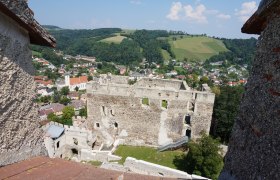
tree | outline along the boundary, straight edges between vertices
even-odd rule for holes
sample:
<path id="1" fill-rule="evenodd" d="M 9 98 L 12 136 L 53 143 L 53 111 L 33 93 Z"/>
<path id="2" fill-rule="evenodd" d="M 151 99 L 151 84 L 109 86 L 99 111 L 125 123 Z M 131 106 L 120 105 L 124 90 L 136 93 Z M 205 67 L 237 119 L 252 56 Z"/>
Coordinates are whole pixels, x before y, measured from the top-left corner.
<path id="1" fill-rule="evenodd" d="M 51 99 L 51 96 L 44 96 L 40 98 L 40 101 L 44 103 L 49 103 Z"/>
<path id="2" fill-rule="evenodd" d="M 80 108 L 79 115 L 79 116 L 86 117 L 87 117 L 87 108 L 86 107 L 81 109 Z"/>
<path id="3" fill-rule="evenodd" d="M 79 91 L 79 87 L 77 85 L 75 88 L 75 91 Z"/>
<path id="4" fill-rule="evenodd" d="M 87 77 L 88 81 L 92 81 L 93 80 L 93 76 L 88 76 L 88 79 Z"/>
<path id="5" fill-rule="evenodd" d="M 193 141 L 189 142 L 187 146 L 189 151 L 187 155 L 184 155 L 180 157 L 176 157 L 174 161 L 174 163 L 177 167 L 179 169 L 189 173 L 190 174 L 194 174 L 206 177 L 213 179 L 217 179 L 222 169 L 223 165 L 223 158 L 220 154 L 221 149 L 219 146 L 219 140 L 216 140 L 209 136 L 208 136 L 204 133 L 203 133 L 200 139 L 199 139 L 195 142 Z"/>
<path id="6" fill-rule="evenodd" d="M 54 113 L 50 113 L 47 117 L 48 120 L 55 122 L 59 122 L 60 120 L 60 118 L 56 115 Z"/>
<path id="7" fill-rule="evenodd" d="M 69 87 L 63 87 L 60 91 L 62 95 L 63 95 L 67 96 L 69 93 L 70 92 Z"/>
<path id="8" fill-rule="evenodd" d="M 232 130 L 234 123 L 234 121 L 237 115 L 242 96 L 244 92 L 245 91 L 243 86 L 237 86 L 233 87 L 227 86 L 221 86 L 220 89 L 220 95 L 216 96 L 214 107 L 212 127 L 211 128 L 211 134 L 215 137 L 216 137 L 220 138 L 223 143 L 228 143 Z"/>
<path id="9" fill-rule="evenodd" d="M 220 87 L 218 86 L 213 86 L 211 89 L 213 93 L 217 96 L 219 96 L 221 93 Z"/>
<path id="10" fill-rule="evenodd" d="M 62 110 L 63 114 L 61 118 L 61 123 L 64 124 L 68 125 L 72 125 L 72 118 L 75 114 L 74 108 L 70 106 L 67 106 Z"/>
<path id="11" fill-rule="evenodd" d="M 65 96 L 61 97 L 61 98 L 59 102 L 60 103 L 66 105 L 68 105 L 71 101 L 71 99 L 70 99 Z"/>
<path id="12" fill-rule="evenodd" d="M 58 103 L 60 101 L 61 97 L 60 93 L 56 90 L 55 89 L 53 96 L 53 103 Z"/>

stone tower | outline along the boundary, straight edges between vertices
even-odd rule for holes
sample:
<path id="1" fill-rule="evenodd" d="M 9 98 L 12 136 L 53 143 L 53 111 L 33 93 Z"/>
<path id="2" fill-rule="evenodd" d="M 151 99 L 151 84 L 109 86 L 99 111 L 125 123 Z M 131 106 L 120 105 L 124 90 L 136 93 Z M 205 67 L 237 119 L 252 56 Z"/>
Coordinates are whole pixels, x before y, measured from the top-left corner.
<path id="1" fill-rule="evenodd" d="M 263 0 L 258 10 L 247 22 L 242 29 L 242 32 L 252 34 L 260 34 L 256 55 L 250 77 L 246 88 L 246 92 L 243 98 L 239 114 L 235 122 L 231 139 L 230 138 L 229 150 L 225 158 L 225 166 L 219 179 L 280 179 L 280 14 L 280 0 Z"/>
<path id="2" fill-rule="evenodd" d="M 55 40 L 33 19 L 33 12 L 29 9 L 25 0 L 0 0 L 0 166 L 9 164 L 35 156 L 45 154 L 42 136 L 43 134 L 39 127 L 38 111 L 33 101 L 35 94 L 35 89 L 36 87 L 33 78 L 34 71 L 32 65 L 31 51 L 29 48 L 30 42 L 39 45 L 44 45 L 53 47 L 55 44 Z"/>

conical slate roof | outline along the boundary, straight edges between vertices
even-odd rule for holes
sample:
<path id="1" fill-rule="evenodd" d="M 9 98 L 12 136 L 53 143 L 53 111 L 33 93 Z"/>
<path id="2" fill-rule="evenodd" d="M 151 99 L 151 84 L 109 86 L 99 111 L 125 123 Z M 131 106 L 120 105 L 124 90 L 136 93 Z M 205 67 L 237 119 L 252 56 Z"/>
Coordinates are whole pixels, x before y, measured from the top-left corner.
<path id="1" fill-rule="evenodd" d="M 245 24 L 242 28 L 242 32 L 244 33 L 253 34 L 260 34 L 266 27 L 268 23 L 268 21 L 275 17 L 273 16 L 280 13 L 280 1 L 278 0 L 262 0 L 260 4 L 258 9 L 252 16 Z"/>

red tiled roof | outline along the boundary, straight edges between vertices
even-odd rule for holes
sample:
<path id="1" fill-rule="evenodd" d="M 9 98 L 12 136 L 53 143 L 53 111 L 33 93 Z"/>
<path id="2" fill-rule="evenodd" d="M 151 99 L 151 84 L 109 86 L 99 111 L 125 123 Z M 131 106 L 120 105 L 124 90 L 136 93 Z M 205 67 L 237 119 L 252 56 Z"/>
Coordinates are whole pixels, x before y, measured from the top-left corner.
<path id="1" fill-rule="evenodd" d="M 79 76 L 81 77 L 74 78 L 70 78 L 70 85 L 74 85 L 83 83 L 87 83 L 88 81 L 88 80 L 87 76 Z"/>
<path id="2" fill-rule="evenodd" d="M 47 79 L 47 76 L 34 76 L 34 80 L 42 80 Z"/>
<path id="3" fill-rule="evenodd" d="M 155 177 L 128 173 L 126 173 L 109 170 L 101 169 L 90 165 L 86 165 L 81 163 L 77 163 L 60 159 L 52 159 L 45 157 L 37 157 L 17 163 L 0 168 L 0 179 L 41 179 L 62 180 L 66 179 L 79 180 L 83 179 L 106 180 L 115 180 L 119 179 L 130 180 L 153 180 L 168 179 L 166 178 Z"/>
<path id="4" fill-rule="evenodd" d="M 45 81 L 43 80 L 35 80 L 36 83 L 43 84 L 44 86 L 51 85 L 53 84 L 52 80 Z"/>

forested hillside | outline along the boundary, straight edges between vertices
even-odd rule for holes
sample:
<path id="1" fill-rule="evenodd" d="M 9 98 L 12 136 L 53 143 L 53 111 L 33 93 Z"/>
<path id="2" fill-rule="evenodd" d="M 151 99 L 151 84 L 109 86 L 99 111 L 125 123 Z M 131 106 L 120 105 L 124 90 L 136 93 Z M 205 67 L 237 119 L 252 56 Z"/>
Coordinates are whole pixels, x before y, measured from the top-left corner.
<path id="1" fill-rule="evenodd" d="M 62 50 L 65 54 L 74 55 L 84 55 L 96 57 L 98 61 L 113 62 L 118 64 L 134 66 L 139 64 L 144 58 L 150 63 L 154 62 L 160 64 L 161 64 L 166 60 L 176 59 L 180 61 L 203 61 L 207 59 L 206 63 L 228 60 L 230 62 L 242 64 L 251 62 L 253 58 L 255 49 L 256 39 L 241 40 L 237 39 L 232 40 L 228 39 L 216 39 L 208 37 L 205 35 L 196 36 L 187 34 L 182 32 L 177 34 L 163 30 L 138 30 L 129 32 L 118 28 L 106 28 L 90 30 L 72 30 L 64 29 L 54 26 L 44 26 L 57 40 L 57 50 Z M 41 53 L 43 57 L 51 61 L 53 64 L 58 65 L 63 63 L 63 59 L 56 57 L 50 49 L 36 46 L 32 46 L 32 50 Z"/>
<path id="2" fill-rule="evenodd" d="M 208 64 L 214 62 L 222 61 L 226 60 L 232 64 L 237 64 L 241 65 L 246 64 L 251 65 L 252 61 L 253 61 L 256 49 L 256 45 L 257 41 L 255 38 L 250 38 L 252 39 L 222 39 L 227 49 L 231 50 L 227 52 L 223 52 L 210 58 L 206 61 L 206 65 L 208 62 Z"/>

